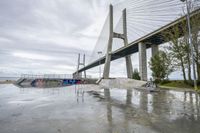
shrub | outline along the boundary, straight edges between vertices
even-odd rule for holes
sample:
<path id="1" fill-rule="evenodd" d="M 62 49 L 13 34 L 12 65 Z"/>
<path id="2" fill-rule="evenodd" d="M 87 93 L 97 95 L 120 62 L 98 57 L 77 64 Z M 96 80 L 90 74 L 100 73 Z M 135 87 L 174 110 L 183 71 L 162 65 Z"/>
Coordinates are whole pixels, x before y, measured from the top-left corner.
<path id="1" fill-rule="evenodd" d="M 132 79 L 140 80 L 141 79 L 139 75 L 138 69 L 134 69 L 132 77 Z"/>

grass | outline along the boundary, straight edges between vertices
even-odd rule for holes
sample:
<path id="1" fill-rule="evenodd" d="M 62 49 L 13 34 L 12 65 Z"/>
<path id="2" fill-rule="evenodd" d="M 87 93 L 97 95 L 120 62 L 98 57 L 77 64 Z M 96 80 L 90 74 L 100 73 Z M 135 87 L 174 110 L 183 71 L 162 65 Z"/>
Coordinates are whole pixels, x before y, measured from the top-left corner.
<path id="1" fill-rule="evenodd" d="M 180 80 L 176 80 L 172 81 L 165 81 L 159 84 L 160 87 L 163 88 L 167 88 L 172 89 L 170 88 L 177 89 L 190 89 L 194 90 L 193 86 L 189 84 L 186 84 L 184 81 Z M 198 86 L 199 91 L 200 90 L 200 86 Z"/>

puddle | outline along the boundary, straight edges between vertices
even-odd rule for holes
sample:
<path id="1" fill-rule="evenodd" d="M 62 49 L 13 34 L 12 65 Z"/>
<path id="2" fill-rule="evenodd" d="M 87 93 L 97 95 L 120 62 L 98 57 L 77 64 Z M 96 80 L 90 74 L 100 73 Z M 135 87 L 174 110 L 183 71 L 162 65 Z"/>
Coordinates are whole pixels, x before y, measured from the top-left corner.
<path id="1" fill-rule="evenodd" d="M 49 133 L 62 132 L 73 133 L 77 132 L 86 133 L 144 133 L 161 133 L 165 132 L 187 133 L 189 132 L 196 133 L 200 132 L 200 95 L 190 92 L 162 91 L 154 93 L 150 93 L 146 91 L 119 89 L 101 89 L 95 85 L 82 85 L 52 88 L 39 89 L 33 88 L 21 88 L 11 85 L 0 87 L 0 106 L 1 107 L 0 114 L 0 126 L 1 132 L 6 133 L 12 132 L 19 133 L 33 133 L 38 132 Z"/>
<path id="2" fill-rule="evenodd" d="M 191 92 L 164 91 L 152 93 L 145 91 L 118 89 L 103 89 L 105 92 L 100 94 L 104 95 L 100 97 L 105 97 L 104 100 L 107 104 L 107 108 L 109 116 L 110 116 L 109 120 L 114 117 L 123 118 L 126 123 L 130 122 L 135 123 L 141 125 L 145 127 L 147 126 L 152 128 L 154 132 L 178 132 L 182 133 L 193 132 L 197 132 L 200 128 L 197 124 L 200 124 L 200 98 L 199 94 Z M 114 113 L 117 109 L 118 113 Z M 145 130 L 141 130 L 141 132 L 145 132 Z"/>

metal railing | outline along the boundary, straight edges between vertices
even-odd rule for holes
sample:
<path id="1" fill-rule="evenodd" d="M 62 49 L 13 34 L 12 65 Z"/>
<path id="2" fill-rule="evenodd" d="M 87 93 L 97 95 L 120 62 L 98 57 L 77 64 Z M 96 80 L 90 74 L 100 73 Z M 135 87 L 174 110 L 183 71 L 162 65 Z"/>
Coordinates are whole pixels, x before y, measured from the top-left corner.
<path id="1" fill-rule="evenodd" d="M 38 75 L 30 74 L 23 74 L 22 73 L 21 78 L 36 79 L 71 79 L 74 77 L 70 74 L 42 74 Z"/>
<path id="2" fill-rule="evenodd" d="M 34 79 L 73 79 L 74 78 L 72 74 L 37 74 L 39 75 L 31 74 L 23 74 L 22 73 L 21 78 Z M 87 74 L 86 78 L 92 78 L 92 76 L 88 75 Z"/>

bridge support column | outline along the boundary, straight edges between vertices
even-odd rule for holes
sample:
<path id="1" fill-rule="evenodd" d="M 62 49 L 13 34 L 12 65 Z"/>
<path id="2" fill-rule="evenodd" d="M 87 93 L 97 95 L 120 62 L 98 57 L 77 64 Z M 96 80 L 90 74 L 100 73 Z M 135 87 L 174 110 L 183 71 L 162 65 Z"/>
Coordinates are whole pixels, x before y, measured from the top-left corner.
<path id="1" fill-rule="evenodd" d="M 85 53 L 83 56 L 83 62 L 80 61 L 80 56 L 81 56 L 79 52 L 78 57 L 77 70 L 77 72 L 72 76 L 74 77 L 75 76 L 77 78 L 82 78 L 82 72 L 79 72 L 79 69 L 81 65 L 84 67 L 85 67 Z M 84 71 L 84 78 L 86 78 L 86 71 Z"/>
<path id="2" fill-rule="evenodd" d="M 126 61 L 127 75 L 128 78 L 132 78 L 133 70 L 132 66 L 131 59 L 130 55 L 125 57 Z"/>
<path id="3" fill-rule="evenodd" d="M 151 44 L 152 56 L 152 57 L 156 55 L 157 54 L 159 49 L 158 50 L 158 45 L 153 44 L 152 46 Z"/>
<path id="4" fill-rule="evenodd" d="M 113 32 L 113 7 L 114 6 L 110 5 L 110 12 L 109 16 L 110 22 L 110 32 L 108 44 L 106 56 L 106 60 L 105 62 L 104 69 L 103 78 L 109 78 L 110 68 L 111 57 L 112 47 L 113 38 L 123 39 L 124 41 L 124 45 L 126 46 L 128 45 L 127 32 L 127 28 L 126 13 L 126 9 L 123 10 L 123 34 Z M 124 58 L 126 59 L 127 77 L 129 78 L 132 78 L 133 69 L 132 66 L 131 59 L 130 55 L 128 55 Z"/>
<path id="5" fill-rule="evenodd" d="M 152 57 L 153 57 L 158 53 L 159 49 L 158 45 L 152 44 L 151 47 Z M 155 80 L 156 79 L 153 75 L 153 79 Z"/>
<path id="6" fill-rule="evenodd" d="M 147 66 L 146 51 L 146 44 L 141 42 L 138 44 L 139 50 L 139 68 L 140 76 L 142 81 L 147 81 Z"/>
<path id="7" fill-rule="evenodd" d="M 113 36 L 113 7 L 114 6 L 110 5 L 110 12 L 109 16 L 110 24 L 110 32 L 108 44 L 106 56 L 106 59 L 104 67 L 103 78 L 109 78 L 110 69 L 111 57 L 112 48 Z"/>
<path id="8" fill-rule="evenodd" d="M 127 24 L 126 13 L 126 9 L 124 9 L 123 12 L 123 27 L 124 41 L 124 45 L 127 46 L 128 44 L 127 29 Z M 133 70 L 132 66 L 131 57 L 132 56 L 128 55 L 124 58 L 126 59 L 126 64 L 127 74 L 127 78 L 132 78 Z"/>
<path id="9" fill-rule="evenodd" d="M 80 72 L 79 74 L 78 72 L 77 78 L 82 78 L 82 72 Z"/>

